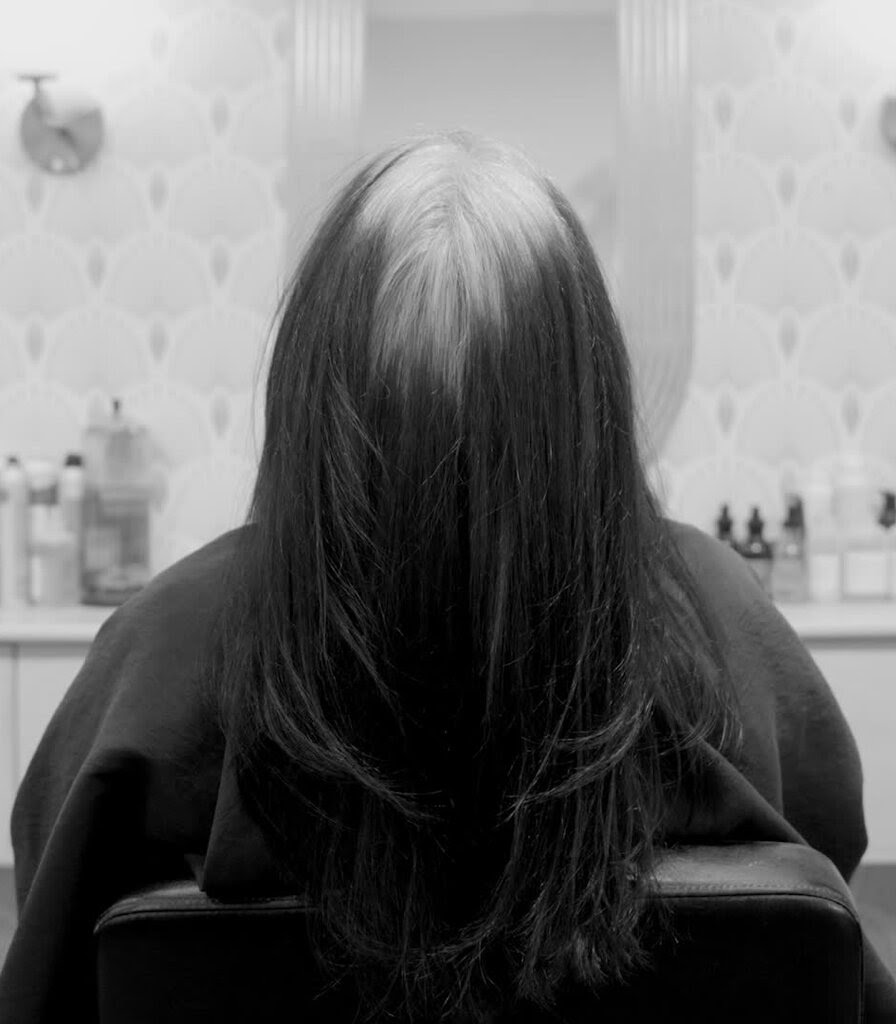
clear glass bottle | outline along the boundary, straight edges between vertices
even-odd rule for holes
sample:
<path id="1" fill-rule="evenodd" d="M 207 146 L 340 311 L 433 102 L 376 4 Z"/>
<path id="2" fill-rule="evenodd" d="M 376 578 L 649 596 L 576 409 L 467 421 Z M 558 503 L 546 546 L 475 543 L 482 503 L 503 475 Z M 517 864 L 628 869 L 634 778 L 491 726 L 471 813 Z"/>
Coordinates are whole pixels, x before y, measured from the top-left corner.
<path id="1" fill-rule="evenodd" d="M 150 501 L 152 493 L 147 434 L 145 428 L 122 414 L 120 400 L 113 400 L 111 416 L 96 419 L 85 432 L 84 445 L 85 478 L 84 483 L 82 570 L 81 577 L 83 600 L 86 604 L 118 605 L 140 590 L 150 580 Z"/>
<path id="2" fill-rule="evenodd" d="M 796 495 L 789 495 L 787 499 L 787 513 L 782 525 L 781 535 L 775 548 L 772 575 L 772 590 L 775 600 L 790 603 L 805 602 L 809 597 L 805 537 L 805 523 L 803 501 Z"/>
<path id="3" fill-rule="evenodd" d="M 746 541 L 740 546 L 740 552 L 756 574 L 767 594 L 772 595 L 773 550 L 771 546 L 765 539 L 763 535 L 765 523 L 761 516 L 759 508 L 754 506 L 747 524 L 748 535 Z"/>

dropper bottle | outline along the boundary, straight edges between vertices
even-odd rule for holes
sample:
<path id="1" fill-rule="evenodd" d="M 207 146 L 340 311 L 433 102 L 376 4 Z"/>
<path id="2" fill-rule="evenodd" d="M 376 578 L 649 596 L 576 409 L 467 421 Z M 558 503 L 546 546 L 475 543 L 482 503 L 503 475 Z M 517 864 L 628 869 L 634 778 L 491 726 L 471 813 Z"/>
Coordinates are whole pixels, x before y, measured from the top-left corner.
<path id="1" fill-rule="evenodd" d="M 716 520 L 716 538 L 723 543 L 727 544 L 735 550 L 739 552 L 739 546 L 734 536 L 733 531 L 734 523 L 729 511 L 729 505 L 724 503 L 721 507 L 719 516 Z"/>
<path id="2" fill-rule="evenodd" d="M 787 513 L 782 525 L 782 532 L 776 548 L 772 571 L 772 589 L 775 600 L 785 602 L 805 602 L 808 598 L 808 577 L 806 561 L 805 536 L 805 520 L 802 500 L 796 494 L 787 497 Z"/>
<path id="3" fill-rule="evenodd" d="M 766 592 L 772 596 L 772 578 L 773 554 L 771 546 L 765 539 L 763 535 L 765 523 L 760 514 L 759 506 L 754 506 L 747 524 L 748 535 L 747 539 L 741 547 L 740 552 L 750 565 Z"/>

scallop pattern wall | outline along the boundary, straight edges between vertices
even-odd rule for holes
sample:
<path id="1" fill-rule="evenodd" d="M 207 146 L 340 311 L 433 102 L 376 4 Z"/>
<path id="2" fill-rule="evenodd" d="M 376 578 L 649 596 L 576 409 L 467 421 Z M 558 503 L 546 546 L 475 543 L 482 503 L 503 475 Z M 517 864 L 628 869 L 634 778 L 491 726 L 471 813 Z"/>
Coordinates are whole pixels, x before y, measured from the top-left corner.
<path id="1" fill-rule="evenodd" d="M 242 520 L 255 469 L 262 428 L 257 415 L 257 377 L 284 273 L 288 214 L 281 197 L 286 168 L 292 25 L 292 0 L 154 0 L 147 63 L 101 91 L 108 141 L 96 164 L 71 179 L 55 179 L 34 169 L 18 146 L 18 116 L 28 94 L 20 83 L 0 84 L 0 419 L 0 454 L 59 459 L 77 448 L 91 409 L 115 396 L 150 428 L 165 480 L 154 514 L 154 567 L 157 571 Z"/>
<path id="2" fill-rule="evenodd" d="M 292 0 L 154 0 L 154 26 L 145 64 L 106 90 L 107 146 L 95 166 L 72 179 L 52 179 L 33 169 L 19 149 L 16 120 L 28 93 L 16 81 L 0 83 L 0 452 L 60 459 L 78 443 L 90 409 L 116 395 L 152 428 L 167 482 L 155 512 L 155 569 L 160 569 L 243 518 L 262 431 L 255 388 L 276 299 L 292 254 L 285 258 L 290 216 L 286 179 L 292 36 Z M 773 525 L 781 515 L 783 485 L 814 461 L 829 462 L 848 449 L 863 451 L 882 486 L 896 484 L 896 160 L 879 135 L 880 102 L 895 86 L 886 63 L 844 30 L 844 12 L 871 0 L 693 0 L 692 41 L 696 87 L 696 344 L 688 399 L 652 473 L 671 514 L 711 530 L 717 506 L 727 500 L 741 522 L 753 502 L 762 505 Z"/>
<path id="3" fill-rule="evenodd" d="M 855 450 L 864 455 L 880 487 L 894 487 L 896 475 L 896 153 L 887 147 L 878 128 L 882 100 L 896 88 L 889 61 L 874 40 L 874 17 L 883 18 L 890 4 L 853 0 L 693 0 L 691 28 L 696 89 L 697 315 L 694 363 L 688 401 L 661 456 L 657 472 L 670 514 L 711 530 L 720 502 L 728 501 L 742 524 L 752 503 L 760 503 L 773 534 L 783 511 L 782 491 L 814 463 L 831 466 L 840 454 Z"/>

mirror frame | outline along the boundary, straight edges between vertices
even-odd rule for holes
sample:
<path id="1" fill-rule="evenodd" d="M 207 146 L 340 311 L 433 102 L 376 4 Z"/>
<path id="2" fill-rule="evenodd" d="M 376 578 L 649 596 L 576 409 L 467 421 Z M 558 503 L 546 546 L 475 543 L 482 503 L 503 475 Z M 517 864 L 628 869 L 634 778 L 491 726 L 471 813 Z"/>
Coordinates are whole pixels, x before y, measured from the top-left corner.
<path id="1" fill-rule="evenodd" d="M 620 312 L 633 364 L 637 404 L 642 419 L 642 449 L 648 463 L 659 457 L 685 401 L 691 374 L 695 337 L 695 247 L 694 96 L 689 48 L 689 0 L 618 0 L 619 67 L 618 242 L 620 253 L 619 296 Z"/>

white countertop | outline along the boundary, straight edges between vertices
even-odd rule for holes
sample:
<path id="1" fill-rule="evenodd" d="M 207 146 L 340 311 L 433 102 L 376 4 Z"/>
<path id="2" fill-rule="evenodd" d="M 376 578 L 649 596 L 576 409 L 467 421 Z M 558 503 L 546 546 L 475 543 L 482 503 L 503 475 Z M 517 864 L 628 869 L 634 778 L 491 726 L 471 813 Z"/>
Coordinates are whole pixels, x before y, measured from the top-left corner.
<path id="1" fill-rule="evenodd" d="M 780 604 L 779 609 L 803 640 L 896 641 L 896 602 L 851 601 L 813 604 Z M 39 643 L 90 644 L 102 623 L 113 613 L 114 608 L 79 605 L 68 607 L 26 607 L 19 609 L 0 609 L 0 644 L 34 644 Z"/>
<path id="2" fill-rule="evenodd" d="M 826 603 L 786 604 L 782 603 L 777 606 L 798 635 L 807 643 L 815 640 L 896 641 L 896 601 L 869 601 L 854 600 Z"/>
<path id="3" fill-rule="evenodd" d="M 102 624 L 116 609 L 112 607 L 78 606 L 46 607 L 0 608 L 0 644 L 24 644 L 49 643 L 90 645 Z"/>

